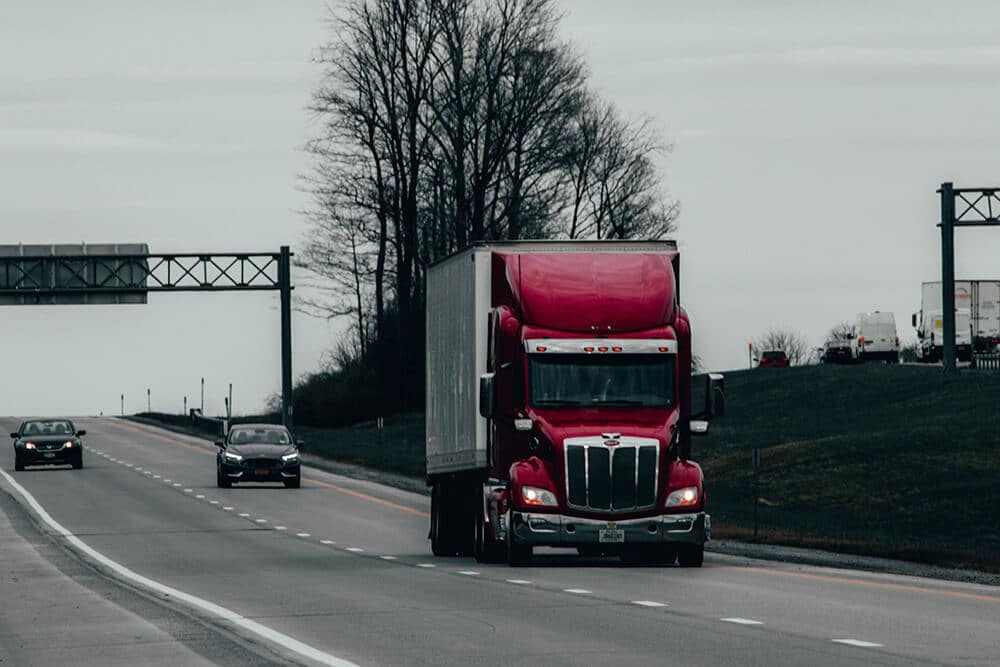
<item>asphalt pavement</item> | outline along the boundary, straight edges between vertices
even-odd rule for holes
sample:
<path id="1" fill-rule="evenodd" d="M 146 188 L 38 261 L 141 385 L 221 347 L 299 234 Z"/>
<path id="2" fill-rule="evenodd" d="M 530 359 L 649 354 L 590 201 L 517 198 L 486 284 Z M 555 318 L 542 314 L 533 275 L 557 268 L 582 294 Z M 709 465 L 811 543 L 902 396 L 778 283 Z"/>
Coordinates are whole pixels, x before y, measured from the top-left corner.
<path id="1" fill-rule="evenodd" d="M 5 577 L 0 592 L 8 602 L 0 610 L 0 660 L 9 655 L 11 664 L 65 664 L 39 640 L 16 649 L 17 638 L 39 630 L 41 621 L 26 621 L 40 601 L 58 599 L 32 590 L 71 590 L 84 602 L 75 613 L 58 597 L 59 632 L 69 650 L 89 634 L 111 639 L 116 617 L 131 625 L 134 642 L 119 632 L 120 665 L 146 654 L 142 664 L 223 664 L 496 665 L 544 663 L 554 665 L 1000 665 L 1000 587 L 932 579 L 779 563 L 708 552 L 704 568 L 626 567 L 614 559 L 586 559 L 554 550 L 540 551 L 536 564 L 526 568 L 476 564 L 471 558 L 432 558 L 427 537 L 429 502 L 426 496 L 305 467 L 301 490 L 272 485 L 215 487 L 215 448 L 204 440 L 118 419 L 77 419 L 86 430 L 84 469 L 40 468 L 14 473 L 11 453 L 3 461 L 0 531 L 7 570 L 26 564 L 47 574 L 13 582 Z M 112 664 L 98 650 L 75 653 L 75 665 Z M 0 421 L 9 432 L 17 420 Z"/>

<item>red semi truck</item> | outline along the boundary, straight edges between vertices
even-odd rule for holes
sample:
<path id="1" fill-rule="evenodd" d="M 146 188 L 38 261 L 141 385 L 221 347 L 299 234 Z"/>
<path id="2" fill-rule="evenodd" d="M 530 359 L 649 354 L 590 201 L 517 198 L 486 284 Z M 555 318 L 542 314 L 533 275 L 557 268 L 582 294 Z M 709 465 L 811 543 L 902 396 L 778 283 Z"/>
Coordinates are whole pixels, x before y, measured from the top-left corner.
<path id="1" fill-rule="evenodd" d="M 430 266 L 427 273 L 426 437 L 427 483 L 432 487 L 431 538 L 433 554 L 443 556 L 474 554 L 480 562 L 530 563 L 535 546 L 576 548 L 582 555 L 619 555 L 623 560 L 700 566 L 710 530 L 702 470 L 691 458 L 691 435 L 707 432 L 709 419 L 724 412 L 723 376 L 707 375 L 704 408 L 692 415 L 691 326 L 679 301 L 679 252 L 671 241 L 522 241 L 481 243 Z"/>

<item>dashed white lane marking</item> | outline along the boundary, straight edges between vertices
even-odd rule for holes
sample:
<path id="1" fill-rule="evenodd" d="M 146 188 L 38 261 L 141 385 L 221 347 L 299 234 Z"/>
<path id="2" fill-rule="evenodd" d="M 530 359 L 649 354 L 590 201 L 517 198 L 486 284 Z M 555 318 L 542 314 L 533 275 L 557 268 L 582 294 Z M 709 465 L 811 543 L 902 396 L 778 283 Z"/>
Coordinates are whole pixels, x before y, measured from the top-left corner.
<path id="1" fill-rule="evenodd" d="M 632 601 L 632 604 L 645 607 L 665 607 L 668 606 L 664 603 L 654 601 L 642 600 Z"/>
<path id="2" fill-rule="evenodd" d="M 218 505 L 220 501 L 216 500 L 209 500 L 209 503 L 213 505 Z"/>
<path id="3" fill-rule="evenodd" d="M 135 466 L 132 464 L 128 463 L 124 465 L 128 468 L 132 468 Z"/>
<path id="4" fill-rule="evenodd" d="M 31 507 L 46 524 L 76 548 L 98 563 L 116 572 L 122 577 L 161 595 L 172 597 L 233 624 L 307 658 L 332 667 L 358 667 L 353 663 L 321 650 L 237 613 L 211 601 L 190 594 L 139 574 L 99 552 L 81 540 L 52 518 L 30 493 L 14 480 L 6 471 L 0 470 L 0 473 L 14 489 L 18 491 Z"/>
<path id="5" fill-rule="evenodd" d="M 396 556 L 388 555 L 383 555 L 379 557 L 383 560 L 390 561 L 398 560 Z"/>
<path id="6" fill-rule="evenodd" d="M 234 508 L 231 506 L 224 506 L 223 509 L 225 511 L 232 511 Z"/>
<path id="7" fill-rule="evenodd" d="M 109 458 L 108 460 L 112 462 L 117 462 L 117 459 L 113 458 Z"/>
<path id="8" fill-rule="evenodd" d="M 288 527 L 279 525 L 278 526 L 274 526 L 274 529 L 278 531 L 286 531 Z"/>
<path id="9" fill-rule="evenodd" d="M 267 523 L 267 520 L 265 519 L 256 519 L 255 522 L 260 524 L 265 523 Z"/>
<path id="10" fill-rule="evenodd" d="M 417 567 L 426 568 L 434 568 L 437 566 L 436 565 L 429 563 L 419 563 L 418 562 Z"/>
<path id="11" fill-rule="evenodd" d="M 326 545 L 331 545 L 336 544 L 336 542 L 331 540 L 320 540 L 320 543 Z"/>
<path id="12" fill-rule="evenodd" d="M 506 582 L 511 584 L 520 585 L 528 585 L 532 583 L 532 582 L 528 580 L 518 579 L 507 579 Z"/>
<path id="13" fill-rule="evenodd" d="M 458 575 L 459 574 L 467 576 L 477 576 L 481 573 L 477 571 L 465 570 L 461 570 L 463 571 L 458 571 Z"/>
<path id="14" fill-rule="evenodd" d="M 763 622 L 751 619 L 735 617 L 729 618 L 721 618 L 718 620 L 725 622 L 743 625 L 763 625 Z"/>
<path id="15" fill-rule="evenodd" d="M 162 481 L 165 483 L 170 483 L 173 481 L 170 479 L 163 479 Z"/>
<path id="16" fill-rule="evenodd" d="M 583 595 L 592 594 L 592 591 L 585 589 L 571 588 L 563 589 L 564 592 L 572 594 L 578 594 Z"/>
<path id="17" fill-rule="evenodd" d="M 363 548 L 353 547 L 347 547 L 346 550 L 350 552 L 357 553 L 365 552 Z"/>
<path id="18" fill-rule="evenodd" d="M 159 475 L 153 475 L 153 478 L 155 479 L 159 479 L 162 477 Z"/>
<path id="19" fill-rule="evenodd" d="M 298 532 L 300 533 L 296 533 L 296 536 L 302 538 L 307 538 L 311 536 L 310 533 L 302 532 Z"/>
<path id="20" fill-rule="evenodd" d="M 243 513 L 239 513 L 238 517 L 239 516 L 243 518 L 247 518 L 251 515 L 249 513 L 245 513 L 245 512 Z"/>
<path id="21" fill-rule="evenodd" d="M 183 485 L 179 483 L 173 483 L 173 486 L 176 487 L 180 487 Z"/>
<path id="22" fill-rule="evenodd" d="M 198 494 L 194 497 L 196 497 L 196 499 L 203 499 L 206 497 L 202 494 Z"/>
<path id="23" fill-rule="evenodd" d="M 857 647 L 870 648 L 884 647 L 884 644 L 854 639 L 832 639 L 833 642 L 849 645 Z"/>
<path id="24" fill-rule="evenodd" d="M 189 488 L 185 488 L 183 491 L 186 493 L 192 493 L 193 491 L 193 489 Z"/>

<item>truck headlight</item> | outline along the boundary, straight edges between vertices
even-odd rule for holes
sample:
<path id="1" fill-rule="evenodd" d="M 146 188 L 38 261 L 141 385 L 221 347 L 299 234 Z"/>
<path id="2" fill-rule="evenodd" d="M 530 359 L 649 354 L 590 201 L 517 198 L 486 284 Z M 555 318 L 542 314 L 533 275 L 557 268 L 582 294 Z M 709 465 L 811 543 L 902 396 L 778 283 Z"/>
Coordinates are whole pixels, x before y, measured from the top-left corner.
<path id="1" fill-rule="evenodd" d="M 683 507 L 694 506 L 698 504 L 699 498 L 698 488 L 694 486 L 690 486 L 675 490 L 668 495 L 666 502 L 666 507 Z"/>
<path id="2" fill-rule="evenodd" d="M 226 451 L 223 456 L 225 460 L 231 462 L 239 462 L 243 460 L 243 458 L 241 455 Z"/>
<path id="3" fill-rule="evenodd" d="M 541 506 L 555 506 L 558 504 L 555 495 L 550 491 L 541 488 L 529 486 L 524 486 L 522 489 L 522 500 L 526 505 Z"/>

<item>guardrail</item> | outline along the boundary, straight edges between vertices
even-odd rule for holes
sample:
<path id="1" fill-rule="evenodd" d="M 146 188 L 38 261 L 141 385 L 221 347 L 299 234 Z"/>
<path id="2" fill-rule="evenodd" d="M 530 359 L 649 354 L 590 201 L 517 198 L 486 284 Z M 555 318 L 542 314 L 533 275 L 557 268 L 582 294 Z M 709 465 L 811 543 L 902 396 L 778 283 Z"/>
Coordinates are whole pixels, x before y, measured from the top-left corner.
<path id="1" fill-rule="evenodd" d="M 1000 370 L 1000 354 L 994 354 L 973 354 L 972 359 L 971 367 L 977 369 L 985 369 Z"/>

